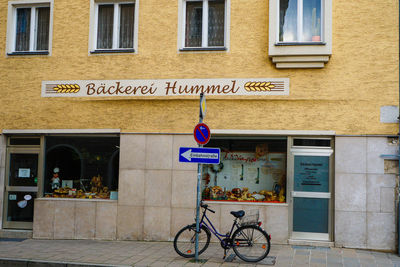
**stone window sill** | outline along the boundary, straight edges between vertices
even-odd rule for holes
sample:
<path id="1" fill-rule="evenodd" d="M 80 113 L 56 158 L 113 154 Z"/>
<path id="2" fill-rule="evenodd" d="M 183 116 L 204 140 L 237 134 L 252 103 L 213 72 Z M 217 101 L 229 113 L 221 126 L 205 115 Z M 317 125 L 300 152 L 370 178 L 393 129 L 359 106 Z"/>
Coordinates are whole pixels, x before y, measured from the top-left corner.
<path id="1" fill-rule="evenodd" d="M 94 50 L 89 52 L 92 54 L 96 54 L 113 53 L 133 53 L 136 51 L 133 49 L 102 49 L 100 50 Z"/>
<path id="2" fill-rule="evenodd" d="M 23 51 L 19 52 L 17 51 L 15 52 L 7 53 L 8 56 L 14 56 L 31 55 L 49 55 L 49 52 L 47 51 Z"/>
<path id="3" fill-rule="evenodd" d="M 193 47 L 188 48 L 182 48 L 178 50 L 182 52 L 186 52 L 203 51 L 225 51 L 228 49 L 225 47 L 195 47 Z"/>
<path id="4" fill-rule="evenodd" d="M 306 55 L 294 56 L 286 55 L 288 56 L 282 55 L 278 55 L 280 56 L 271 56 L 272 62 L 276 64 L 276 68 L 324 68 L 325 64 L 329 61 L 329 55 L 320 55 L 322 56 L 314 55 Z"/>

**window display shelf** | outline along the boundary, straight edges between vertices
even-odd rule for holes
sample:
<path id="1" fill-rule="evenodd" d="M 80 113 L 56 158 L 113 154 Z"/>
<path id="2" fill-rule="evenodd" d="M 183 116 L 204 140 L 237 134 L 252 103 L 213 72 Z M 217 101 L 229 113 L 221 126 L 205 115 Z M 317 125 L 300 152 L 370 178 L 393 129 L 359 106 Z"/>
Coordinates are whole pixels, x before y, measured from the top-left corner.
<path id="1" fill-rule="evenodd" d="M 225 205 L 249 205 L 268 206 L 288 206 L 288 203 L 282 202 L 265 202 L 247 201 L 241 201 L 223 200 L 203 200 L 204 203 L 212 205 L 220 204 Z"/>
<path id="2" fill-rule="evenodd" d="M 47 197 L 43 197 L 41 198 L 36 198 L 35 201 L 44 201 L 42 200 L 49 201 L 77 201 L 100 202 L 116 202 L 119 200 L 105 199 L 94 199 L 96 198 L 91 199 L 75 198 L 55 198 Z"/>

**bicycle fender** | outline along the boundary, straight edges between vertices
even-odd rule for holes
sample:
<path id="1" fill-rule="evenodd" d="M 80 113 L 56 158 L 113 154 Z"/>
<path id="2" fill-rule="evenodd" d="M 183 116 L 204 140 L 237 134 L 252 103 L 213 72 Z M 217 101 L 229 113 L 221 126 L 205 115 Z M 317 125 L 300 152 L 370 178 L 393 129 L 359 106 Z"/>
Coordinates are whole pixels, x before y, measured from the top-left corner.
<path id="1" fill-rule="evenodd" d="M 271 240 L 271 235 L 263 228 L 261 226 L 255 225 L 257 228 L 265 232 L 267 236 L 267 237 L 269 240 L 270 242 Z"/>

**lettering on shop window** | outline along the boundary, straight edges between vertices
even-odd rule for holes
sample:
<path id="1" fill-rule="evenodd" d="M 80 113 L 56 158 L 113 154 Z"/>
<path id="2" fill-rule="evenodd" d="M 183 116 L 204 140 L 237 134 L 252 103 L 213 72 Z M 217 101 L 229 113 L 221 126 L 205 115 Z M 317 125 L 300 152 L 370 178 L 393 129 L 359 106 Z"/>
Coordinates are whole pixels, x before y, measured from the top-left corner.
<path id="1" fill-rule="evenodd" d="M 240 154 L 230 153 L 226 153 L 223 159 L 224 160 L 242 161 L 246 163 L 250 163 L 255 162 L 258 160 L 261 161 L 266 159 L 262 159 L 260 158 L 258 159 L 254 157 L 244 157 L 244 156 Z"/>
<path id="2" fill-rule="evenodd" d="M 124 96 L 196 96 L 202 93 L 209 95 L 224 96 L 247 95 L 289 95 L 289 78 L 249 78 L 247 79 L 188 79 L 156 80 L 89 80 L 67 81 L 42 81 L 42 97 L 101 97 Z"/>
<path id="3" fill-rule="evenodd" d="M 295 178 L 294 185 L 296 191 L 319 191 L 324 192 L 329 190 L 329 157 L 315 156 L 296 156 L 294 166 Z"/>

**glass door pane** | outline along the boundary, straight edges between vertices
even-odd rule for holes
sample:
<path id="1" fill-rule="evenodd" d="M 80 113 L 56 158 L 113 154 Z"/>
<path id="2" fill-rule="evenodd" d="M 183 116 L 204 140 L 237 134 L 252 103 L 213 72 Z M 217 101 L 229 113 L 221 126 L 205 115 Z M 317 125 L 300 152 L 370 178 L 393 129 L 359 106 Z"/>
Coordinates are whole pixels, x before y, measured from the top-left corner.
<path id="1" fill-rule="evenodd" d="M 328 221 L 329 215 L 329 199 L 307 198 L 297 197 L 293 199 L 293 231 L 303 232 L 324 233 L 328 233 L 329 225 Z"/>
<path id="2" fill-rule="evenodd" d="M 7 208 L 8 212 L 7 217 L 7 221 L 12 222 L 33 222 L 33 204 L 36 197 L 36 192 L 16 192 L 10 191 L 7 195 L 8 199 L 8 203 Z"/>
<path id="3" fill-rule="evenodd" d="M 10 156 L 9 184 L 9 186 L 37 186 L 38 162 L 38 154 L 23 154 L 11 153 Z"/>
<path id="4" fill-rule="evenodd" d="M 294 171 L 295 175 L 294 182 L 294 191 L 313 192 L 329 192 L 329 156 L 302 156 L 298 155 L 300 156 L 295 156 L 294 165 Z"/>

